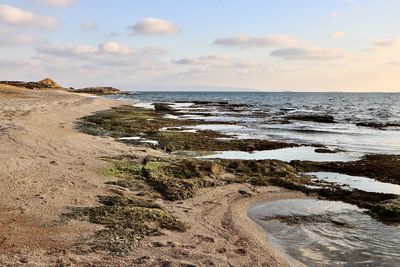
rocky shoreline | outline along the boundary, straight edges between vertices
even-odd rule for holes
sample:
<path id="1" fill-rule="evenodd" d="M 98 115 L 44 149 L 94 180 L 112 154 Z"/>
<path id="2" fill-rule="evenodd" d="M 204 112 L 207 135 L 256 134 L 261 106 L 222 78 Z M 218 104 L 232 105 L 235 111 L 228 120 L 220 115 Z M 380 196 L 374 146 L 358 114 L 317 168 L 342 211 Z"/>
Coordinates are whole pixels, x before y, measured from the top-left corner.
<path id="1" fill-rule="evenodd" d="M 0 94 L 0 112 L 4 119 L 1 137 L 4 165 L 1 191 L 7 208 L 0 207 L 2 229 L 0 233 L 0 248 L 6 252 L 0 256 L 0 263 L 6 265 L 20 264 L 66 266 L 71 265 L 87 265 L 200 266 L 205 265 L 228 266 L 287 266 L 283 258 L 266 241 L 264 232 L 246 216 L 246 210 L 251 204 L 288 198 L 315 198 L 345 201 L 367 209 L 369 214 L 387 223 L 399 223 L 399 199 L 397 195 L 372 193 L 356 190 L 348 191 L 337 185 L 324 183 L 304 173 L 310 171 L 336 171 L 361 175 L 395 183 L 398 156 L 370 156 L 354 162 L 285 162 L 277 160 L 206 160 L 197 158 L 198 155 L 209 154 L 217 148 L 221 150 L 255 151 L 297 147 L 299 144 L 253 139 L 241 139 L 213 130 L 193 130 L 192 126 L 215 123 L 200 119 L 177 119 L 167 115 L 183 115 L 173 110 L 156 111 L 134 107 L 116 101 L 53 90 L 30 90 L 9 88 Z M 221 109 L 239 113 L 242 106 L 219 103 Z M 198 103 L 198 108 L 211 103 Z M 27 164 L 27 170 L 19 169 Z"/>
<path id="2" fill-rule="evenodd" d="M 388 223 L 400 223 L 400 199 L 398 195 L 351 190 L 346 189 L 335 184 L 318 181 L 303 173 L 314 171 L 332 171 L 364 176 L 391 183 L 400 183 L 397 176 L 400 156 L 390 155 L 369 155 L 358 161 L 348 162 L 319 162 L 293 161 L 289 163 L 276 160 L 199 160 L 192 156 L 216 150 L 258 151 L 298 146 L 298 144 L 252 139 L 239 140 L 215 131 L 184 132 L 181 127 L 185 127 L 211 123 L 200 120 L 179 120 L 166 117 L 166 113 L 174 115 L 174 109 L 163 109 L 151 110 L 129 106 L 121 106 L 108 110 L 99 112 L 81 119 L 77 124 L 77 128 L 86 133 L 99 136 L 111 136 L 129 144 L 160 149 L 168 153 L 162 157 L 147 157 L 141 162 L 125 154 L 117 158 L 107 159 L 113 163 L 109 173 L 121 179 L 110 183 L 124 190 L 135 192 L 135 198 L 128 198 L 121 196 L 110 199 L 99 198 L 102 208 L 75 210 L 67 217 L 84 219 L 107 226 L 107 238 L 100 231 L 100 241 L 94 244 L 110 242 L 117 233 L 123 243 L 120 248 L 110 247 L 106 250 L 120 252 L 126 251 L 132 243 L 125 241 L 130 239 L 130 232 L 121 232 L 118 226 L 120 222 L 114 218 L 129 217 L 129 210 L 135 214 L 140 209 L 146 208 L 146 212 L 139 216 L 143 221 L 135 222 L 135 226 L 152 223 L 156 228 L 137 231 L 142 234 L 133 238 L 138 241 L 143 236 L 158 233 L 160 228 L 166 227 L 171 230 L 185 231 L 185 226 L 166 213 L 162 216 L 167 222 L 158 221 L 160 216 L 151 216 L 151 212 L 164 213 L 155 203 L 159 198 L 175 202 L 194 197 L 200 189 L 224 186 L 231 184 L 251 184 L 255 186 L 277 186 L 301 192 L 313 197 L 350 203 L 366 209 L 371 216 Z M 141 142 L 134 138 L 130 139 L 125 137 L 139 137 L 143 139 L 153 140 L 157 143 L 150 144 Z M 251 192 L 241 191 L 242 196 L 251 195 Z M 104 218 L 104 210 L 111 210 L 106 213 L 109 218 Z"/>

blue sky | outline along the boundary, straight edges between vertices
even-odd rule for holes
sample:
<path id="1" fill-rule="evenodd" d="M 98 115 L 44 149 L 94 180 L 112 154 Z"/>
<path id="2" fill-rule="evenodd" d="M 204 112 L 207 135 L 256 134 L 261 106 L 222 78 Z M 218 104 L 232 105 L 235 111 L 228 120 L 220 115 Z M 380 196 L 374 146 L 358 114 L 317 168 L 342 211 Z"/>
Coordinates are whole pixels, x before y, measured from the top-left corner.
<path id="1" fill-rule="evenodd" d="M 9 0 L 0 4 L 0 64 L 3 79 L 36 80 L 49 76 L 66 86 L 110 85 L 130 89 L 174 89 L 178 90 L 202 88 L 248 88 L 260 90 L 338 91 L 400 91 L 400 81 L 397 74 L 400 70 L 400 16 L 400 1 L 396 0 L 229 0 L 175 0 L 141 1 L 113 0 Z"/>

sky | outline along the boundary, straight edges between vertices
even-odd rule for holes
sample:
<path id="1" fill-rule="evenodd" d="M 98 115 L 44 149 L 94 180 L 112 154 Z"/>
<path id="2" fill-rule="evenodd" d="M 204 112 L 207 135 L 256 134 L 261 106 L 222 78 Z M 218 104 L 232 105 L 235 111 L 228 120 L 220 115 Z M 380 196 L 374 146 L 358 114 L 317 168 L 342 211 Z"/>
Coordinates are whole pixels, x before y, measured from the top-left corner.
<path id="1" fill-rule="evenodd" d="M 127 90 L 242 90 L 285 91 L 400 92 L 400 0 L 185 0 L 2 0 L 0 6 L 0 80 L 26 80 L 35 81 L 50 77 L 65 87 L 112 86 Z"/>

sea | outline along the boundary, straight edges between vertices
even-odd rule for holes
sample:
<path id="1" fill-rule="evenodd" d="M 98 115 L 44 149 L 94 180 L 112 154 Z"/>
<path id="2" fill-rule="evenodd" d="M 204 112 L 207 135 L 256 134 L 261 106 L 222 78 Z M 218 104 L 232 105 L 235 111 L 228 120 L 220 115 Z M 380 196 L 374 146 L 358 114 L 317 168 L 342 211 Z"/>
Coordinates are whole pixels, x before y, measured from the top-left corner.
<path id="1" fill-rule="evenodd" d="M 239 151 L 215 151 L 212 155 L 202 156 L 204 160 L 215 158 L 254 160 L 261 159 L 335 161 L 347 161 L 356 160 L 367 154 L 400 154 L 400 93 L 307 93 L 285 92 L 137 92 L 131 95 L 110 97 L 130 101 L 136 106 L 146 108 L 153 108 L 153 103 L 158 102 L 170 103 L 179 113 L 166 115 L 174 119 L 183 119 L 204 120 L 214 123 L 191 126 L 184 130 L 192 131 L 201 130 L 218 130 L 235 138 L 250 139 L 265 139 L 297 143 L 305 146 L 269 151 L 243 152 Z M 335 201 L 291 199 L 258 204 L 248 210 L 248 215 L 266 231 L 268 240 L 278 248 L 291 266 L 400 266 L 400 226 L 386 224 L 367 215 L 364 210 L 352 205 Z M 400 195 L 400 186 L 381 182 L 365 177 L 350 176 L 338 173 L 312 173 L 318 178 L 354 189 L 372 192 L 392 193 Z M 287 117 L 299 115 L 329 115 L 334 117 L 335 123 L 323 123 L 310 121 L 292 120 L 285 122 Z M 221 109 L 218 104 L 193 105 L 193 101 L 227 102 L 237 105 L 234 110 Z M 340 152 L 333 154 L 316 153 L 311 145 L 321 145 Z M 392 125 L 388 127 L 365 127 L 366 123 Z M 226 126 L 225 122 L 232 123 Z"/>
<path id="2" fill-rule="evenodd" d="M 171 103 L 180 102 L 182 109 L 185 113 L 185 118 L 202 119 L 209 121 L 234 122 L 237 127 L 223 127 L 219 130 L 232 134 L 239 138 L 257 138 L 293 142 L 303 144 L 320 144 L 357 155 L 364 154 L 400 154 L 400 127 L 387 127 L 382 129 L 360 126 L 356 126 L 357 123 L 388 123 L 400 125 L 400 93 L 306 93 L 284 92 L 137 92 L 136 94 L 116 97 L 121 99 L 128 100 L 143 106 L 147 103 L 162 102 Z M 218 111 L 216 107 L 208 106 L 206 111 L 187 108 L 181 102 L 191 103 L 193 101 L 212 101 L 216 102 L 225 101 L 234 104 L 240 104 L 244 105 L 239 112 L 235 111 Z M 337 123 L 322 123 L 306 121 L 293 121 L 287 125 L 279 121 L 289 115 L 324 114 L 333 116 Z M 191 112 L 197 114 L 190 117 Z M 198 115 L 203 112 L 204 116 Z"/>

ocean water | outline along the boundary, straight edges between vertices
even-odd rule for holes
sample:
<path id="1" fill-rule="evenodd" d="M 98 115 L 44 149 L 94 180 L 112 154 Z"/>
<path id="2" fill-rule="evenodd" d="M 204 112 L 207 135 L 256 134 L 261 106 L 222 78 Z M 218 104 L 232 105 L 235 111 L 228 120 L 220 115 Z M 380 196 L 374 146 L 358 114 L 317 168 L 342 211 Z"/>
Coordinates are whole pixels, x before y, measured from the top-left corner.
<path id="1" fill-rule="evenodd" d="M 387 225 L 372 218 L 355 206 L 340 202 L 316 200 L 292 199 L 269 202 L 254 206 L 248 210 L 248 215 L 269 233 L 269 241 L 275 244 L 287 258 L 291 266 L 329 266 L 399 266 L 400 260 L 400 227 L 396 225 Z"/>
<path id="2" fill-rule="evenodd" d="M 253 138 L 279 140 L 304 144 L 322 144 L 335 149 L 343 150 L 358 156 L 369 153 L 394 154 L 400 154 L 400 127 L 390 127 L 383 129 L 378 129 L 355 125 L 361 122 L 390 123 L 400 123 L 400 94 L 392 93 L 317 93 L 267 92 L 139 92 L 135 95 L 123 96 L 116 96 L 125 100 L 129 100 L 141 107 L 151 107 L 151 103 L 158 102 L 174 103 L 176 108 L 182 112 L 182 118 L 191 119 L 203 119 L 207 121 L 234 122 L 235 127 L 220 127 L 220 131 L 234 135 L 238 138 Z M 324 123 L 301 121 L 292 121 L 286 124 L 278 123 L 287 116 L 300 114 L 325 114 L 334 116 L 336 123 Z M 238 111 L 218 111 L 218 107 L 213 105 L 201 106 L 191 106 L 191 101 L 227 101 L 233 104 L 244 104 L 249 106 L 240 107 Z M 187 103 L 175 103 L 175 101 Z"/>

